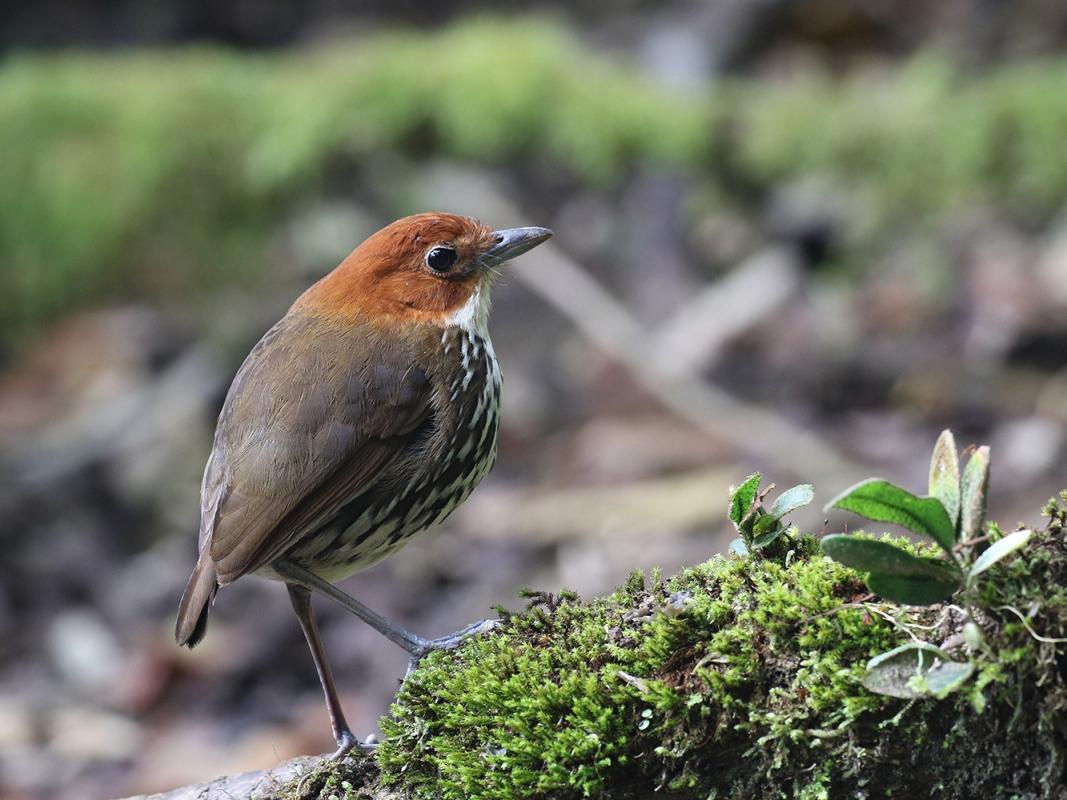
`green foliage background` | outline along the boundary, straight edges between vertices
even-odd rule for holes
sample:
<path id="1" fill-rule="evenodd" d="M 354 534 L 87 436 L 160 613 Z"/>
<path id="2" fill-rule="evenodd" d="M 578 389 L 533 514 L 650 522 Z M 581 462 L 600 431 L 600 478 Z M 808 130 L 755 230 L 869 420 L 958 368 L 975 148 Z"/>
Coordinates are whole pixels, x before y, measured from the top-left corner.
<path id="1" fill-rule="evenodd" d="M 440 32 L 383 34 L 328 50 L 256 56 L 201 48 L 167 52 L 13 57 L 0 70 L 0 227 L 0 341 L 9 342 L 69 308 L 107 298 L 166 298 L 252 274 L 270 257 L 279 221 L 334 189 L 352 167 L 372 171 L 384 160 L 447 157 L 498 166 L 520 157 L 538 173 L 581 185 L 609 186 L 641 163 L 668 164 L 732 202 L 743 203 L 782 179 L 811 174 L 828 176 L 862 195 L 876 213 L 869 228 L 855 235 L 843 260 L 858 264 L 892 224 L 925 226 L 966 205 L 988 204 L 1027 224 L 1047 220 L 1067 193 L 1067 160 L 1061 156 L 1067 121 L 1067 61 L 1009 66 L 966 80 L 939 58 L 917 59 L 898 74 L 835 82 L 809 76 L 786 82 L 724 80 L 710 96 L 671 93 L 609 57 L 592 53 L 552 23 L 481 18 L 457 24 Z M 403 205 L 403 181 L 392 172 L 389 184 L 376 188 Z"/>

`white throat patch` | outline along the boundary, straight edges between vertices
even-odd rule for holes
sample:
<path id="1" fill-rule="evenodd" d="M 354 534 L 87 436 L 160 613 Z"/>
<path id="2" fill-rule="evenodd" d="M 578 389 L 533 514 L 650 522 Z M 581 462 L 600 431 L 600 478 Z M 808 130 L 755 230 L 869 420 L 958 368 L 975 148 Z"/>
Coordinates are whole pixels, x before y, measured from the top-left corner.
<path id="1" fill-rule="evenodd" d="M 490 293 L 488 288 L 481 282 L 463 306 L 444 319 L 445 327 L 458 327 L 471 334 L 487 337 L 487 325 L 490 303 Z"/>

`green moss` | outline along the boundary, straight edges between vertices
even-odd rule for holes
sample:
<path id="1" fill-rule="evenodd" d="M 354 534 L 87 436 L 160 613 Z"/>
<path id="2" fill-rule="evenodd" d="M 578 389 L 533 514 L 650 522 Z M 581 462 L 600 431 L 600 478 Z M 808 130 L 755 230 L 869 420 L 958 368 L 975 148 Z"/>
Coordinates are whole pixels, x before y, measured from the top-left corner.
<path id="1" fill-rule="evenodd" d="M 863 590 L 846 570 L 827 560 L 803 558 L 788 569 L 770 562 L 755 564 L 736 559 L 716 559 L 682 573 L 656 591 L 627 591 L 587 604 L 566 602 L 516 618 L 504 634 L 470 643 L 457 658 L 437 656 L 406 683 L 396 702 L 379 758 L 386 780 L 414 789 L 417 796 L 509 798 L 543 795 L 593 796 L 619 784 L 620 771 L 637 787 L 695 787 L 707 769 L 722 773 L 745 769 L 744 750 L 758 746 L 764 766 L 788 765 L 790 751 L 811 745 L 810 728 L 836 727 L 884 701 L 874 696 L 854 699 L 857 678 L 867 658 L 897 643 L 901 635 L 884 621 L 865 622 L 861 608 L 819 616 L 840 606 L 840 594 Z M 664 613 L 672 596 L 686 608 L 682 614 Z M 792 679 L 777 685 L 768 681 L 788 674 Z"/>
<path id="2" fill-rule="evenodd" d="M 103 299 L 169 298 L 228 280 L 253 278 L 276 257 L 281 223 L 352 177 L 352 169 L 402 159 L 441 157 L 491 164 L 523 163 L 573 183 L 607 185 L 637 165 L 658 164 L 688 172 L 698 188 L 711 182 L 763 192 L 777 181 L 817 172 L 861 191 L 877 213 L 842 259 L 862 264 L 885 230 L 900 233 L 900 222 L 927 226 L 954 209 L 987 202 L 1029 222 L 1049 218 L 1067 192 L 1067 160 L 1057 157 L 1067 120 L 1067 61 L 1007 67 L 967 80 L 939 59 L 919 59 L 897 74 L 837 83 L 809 77 L 780 84 L 729 79 L 705 96 L 665 91 L 625 63 L 597 54 L 549 22 L 477 18 L 431 33 L 385 33 L 326 50 L 265 56 L 208 49 L 11 57 L 0 71 L 0 281 L 0 342 L 30 329 L 65 309 Z M 371 186 L 391 202 L 403 196 L 402 177 L 390 172 L 387 186 Z"/>
<path id="3" fill-rule="evenodd" d="M 963 617 L 948 607 L 905 608 L 872 600 L 857 574 L 821 556 L 812 537 L 776 542 L 767 558 L 717 557 L 665 581 L 636 574 L 611 597 L 581 603 L 574 595 L 540 596 L 492 635 L 471 640 L 455 651 L 432 655 L 405 681 L 382 728 L 387 737 L 375 758 L 327 766 L 309 796 L 329 796 L 321 786 L 388 787 L 402 798 L 733 798 L 824 798 L 841 796 L 964 798 L 980 796 L 1048 797 L 1063 786 L 1063 717 L 1067 704 L 1062 645 L 1037 640 L 1006 607 L 1026 608 L 1027 625 L 1048 639 L 1067 636 L 1067 545 L 1062 532 L 1063 513 L 1056 509 L 1051 524 L 1023 554 L 988 571 L 973 609 L 984 630 L 987 648 L 970 654 L 979 669 L 966 689 L 944 700 L 901 701 L 868 692 L 860 683 L 867 659 L 917 636 L 938 642 L 958 631 Z"/>
<path id="4" fill-rule="evenodd" d="M 747 102 L 735 101 L 742 134 L 737 137 L 740 158 L 749 173 L 766 182 L 807 172 L 837 176 L 841 181 L 869 186 L 884 211 L 924 215 L 967 206 L 989 204 L 1024 219 L 1040 218 L 1060 205 L 1067 182 L 1067 165 L 1055 157 L 1055 132 L 1067 124 L 1067 102 L 1059 91 L 1067 75 L 1067 64 L 1055 62 L 1013 64 L 979 79 L 965 79 L 943 60 L 924 56 L 892 76 L 881 75 L 837 83 L 808 76 L 783 87 L 737 86 Z"/>

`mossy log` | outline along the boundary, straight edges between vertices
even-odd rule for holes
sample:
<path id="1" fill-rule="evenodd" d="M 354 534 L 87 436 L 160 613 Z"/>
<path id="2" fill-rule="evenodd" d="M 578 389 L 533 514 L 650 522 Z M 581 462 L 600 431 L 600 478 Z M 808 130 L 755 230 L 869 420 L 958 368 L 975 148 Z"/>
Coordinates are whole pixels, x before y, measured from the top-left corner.
<path id="1" fill-rule="evenodd" d="M 298 765 L 299 776 L 248 797 L 417 799 L 501 798 L 854 798 L 1067 798 L 1067 541 L 1063 512 L 1051 506 L 1050 522 L 1021 553 L 994 566 L 964 606 L 901 607 L 872 597 L 858 574 L 823 556 L 814 537 L 783 538 L 762 555 L 717 557 L 668 579 L 636 573 L 612 596 L 583 603 L 574 594 L 534 594 L 525 612 L 505 615 L 502 627 L 453 651 L 433 654 L 405 681 L 382 728 L 387 738 L 374 755 Z M 948 696 L 903 700 L 870 692 L 862 685 L 868 659 L 916 638 L 937 644 L 976 667 L 970 680 Z M 968 616 L 982 629 L 981 643 L 960 634 Z"/>

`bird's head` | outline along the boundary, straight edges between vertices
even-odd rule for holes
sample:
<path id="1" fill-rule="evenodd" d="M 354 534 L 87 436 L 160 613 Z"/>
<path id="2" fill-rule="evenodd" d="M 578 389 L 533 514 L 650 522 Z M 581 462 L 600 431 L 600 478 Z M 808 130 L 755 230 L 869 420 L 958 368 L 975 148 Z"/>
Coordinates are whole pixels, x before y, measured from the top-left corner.
<path id="1" fill-rule="evenodd" d="M 484 326 L 489 304 L 489 285 L 498 272 L 499 265 L 547 240 L 553 233 L 546 228 L 530 227 L 495 230 L 475 219 L 451 214 L 431 212 L 402 218 L 371 235 L 333 271 L 303 294 L 294 308 L 370 322 L 378 321 L 430 323 L 444 327 L 451 325 Z"/>

